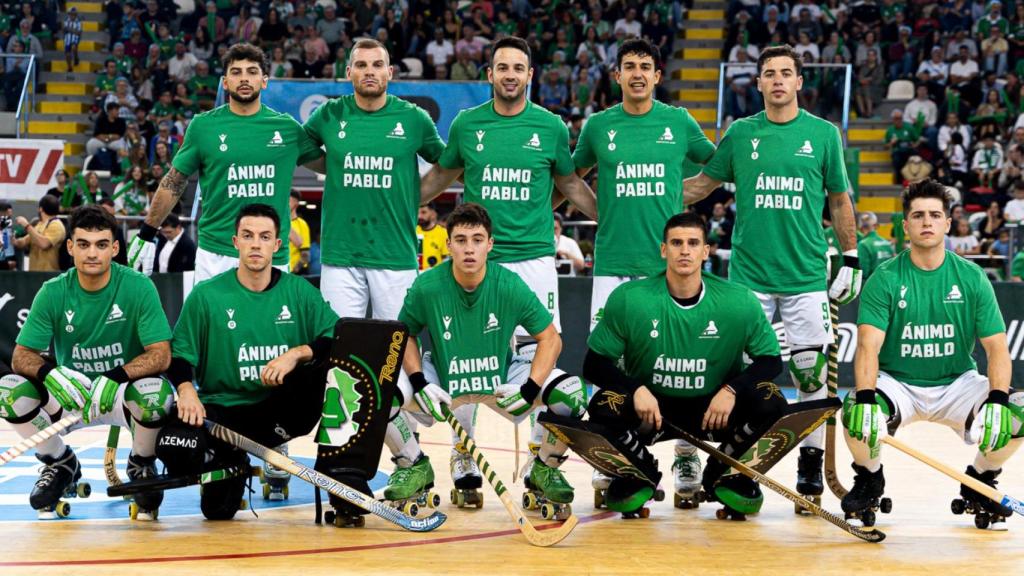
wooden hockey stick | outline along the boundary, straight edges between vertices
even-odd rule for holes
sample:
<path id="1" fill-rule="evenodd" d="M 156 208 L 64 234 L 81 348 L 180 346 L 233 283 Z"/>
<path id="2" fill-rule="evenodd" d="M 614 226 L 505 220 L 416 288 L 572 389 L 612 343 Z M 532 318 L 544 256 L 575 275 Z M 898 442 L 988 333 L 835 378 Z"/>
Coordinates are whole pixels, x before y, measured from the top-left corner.
<path id="1" fill-rule="evenodd" d="M 46 428 L 38 432 L 16 444 L 0 455 L 0 466 L 5 465 L 27 451 L 35 447 L 56 435 L 61 433 L 71 426 L 79 422 L 82 417 L 78 414 L 71 414 L 55 422 Z"/>
<path id="2" fill-rule="evenodd" d="M 120 426 L 111 426 L 108 433 L 103 465 L 106 478 L 109 487 L 119 486 L 124 484 L 117 471 L 116 460 L 120 431 Z"/>
<path id="3" fill-rule="evenodd" d="M 543 547 L 551 546 L 561 541 L 570 534 L 578 522 L 578 518 L 573 514 L 569 516 L 559 528 L 542 532 L 538 531 L 512 499 L 504 485 L 486 460 L 473 440 L 457 420 L 446 405 L 442 405 L 442 411 L 447 421 L 459 436 L 462 443 L 471 456 L 477 463 L 481 471 L 528 542 L 533 545 Z"/>
<path id="4" fill-rule="evenodd" d="M 825 445 L 824 476 L 829 488 L 837 498 L 842 499 L 849 492 L 839 480 L 836 468 L 835 456 L 836 452 L 836 416 L 832 415 L 826 422 L 825 439 Z M 830 298 L 829 305 L 830 317 L 833 333 L 833 341 L 828 348 L 827 390 L 829 398 L 838 398 L 838 350 L 840 342 L 839 327 L 839 306 L 836 300 Z"/>
<path id="5" fill-rule="evenodd" d="M 852 525 L 841 517 L 826 510 L 820 506 L 806 499 L 767 476 L 760 473 L 688 432 L 664 420 L 663 427 L 668 426 L 683 439 L 704 451 L 748 477 L 767 486 L 774 491 L 794 503 L 804 508 L 813 514 L 822 518 L 850 534 L 868 542 L 877 543 L 885 539 L 886 535 L 881 531 L 874 529 L 863 529 Z"/>
<path id="6" fill-rule="evenodd" d="M 986 497 L 998 503 L 1011 509 L 1018 514 L 1024 515 L 1024 503 L 1006 494 L 1000 492 L 995 488 L 950 467 L 888 435 L 881 440 L 882 441 L 944 474 Z"/>
<path id="7" fill-rule="evenodd" d="M 206 419 L 205 426 L 211 435 L 295 476 L 381 518 L 410 531 L 421 532 L 431 531 L 444 523 L 447 518 L 442 512 L 436 512 L 422 519 L 409 516 L 326 475 L 322 474 L 219 424 Z"/>

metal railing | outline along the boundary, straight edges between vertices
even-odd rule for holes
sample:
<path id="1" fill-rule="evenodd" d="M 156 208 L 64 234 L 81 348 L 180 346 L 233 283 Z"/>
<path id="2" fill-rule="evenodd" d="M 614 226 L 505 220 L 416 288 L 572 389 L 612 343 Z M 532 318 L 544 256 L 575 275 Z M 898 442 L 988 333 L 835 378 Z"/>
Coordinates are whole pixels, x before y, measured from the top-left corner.
<path id="1" fill-rule="evenodd" d="M 27 133 L 29 118 L 35 107 L 36 81 L 36 72 L 37 60 L 35 55 L 28 54 L 0 53 L 0 62 L 4 62 L 1 72 L 6 72 L 7 59 L 25 59 L 29 61 L 15 113 L 15 130 L 16 138 L 22 138 L 22 131 Z"/>

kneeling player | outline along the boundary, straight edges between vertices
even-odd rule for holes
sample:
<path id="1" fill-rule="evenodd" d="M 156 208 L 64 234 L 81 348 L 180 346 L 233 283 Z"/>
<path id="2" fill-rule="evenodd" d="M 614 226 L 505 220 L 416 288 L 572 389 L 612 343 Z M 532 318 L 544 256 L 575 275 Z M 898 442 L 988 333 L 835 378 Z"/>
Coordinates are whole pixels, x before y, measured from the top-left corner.
<path id="1" fill-rule="evenodd" d="M 601 389 L 589 403 L 590 419 L 633 439 L 623 443 L 630 446 L 637 461 L 655 463 L 645 446 L 659 438 L 663 417 L 675 425 L 703 438 L 723 441 L 723 452 L 739 457 L 783 414 L 787 403 L 771 380 L 783 370 L 777 339 L 751 290 L 700 272 L 709 252 L 703 221 L 695 213 L 671 216 L 664 228 L 661 252 L 667 263 L 666 273 L 622 284 L 610 294 L 602 318 L 588 340 L 589 348 L 584 365 L 584 377 Z M 712 458 L 704 471 L 703 484 L 708 499 L 717 499 L 737 514 L 757 513 L 764 499 L 756 482 L 738 474 L 720 478 L 728 467 Z M 610 509 L 633 513 L 654 495 L 654 487 L 635 480 L 619 477 L 610 482 L 605 500 Z M 654 469 L 646 471 L 655 483 L 661 474 Z M 744 368 L 744 353 L 753 361 Z M 621 356 L 624 370 L 616 364 Z"/>
<path id="2" fill-rule="evenodd" d="M 535 404 L 547 406 L 560 415 L 580 417 L 585 412 L 586 394 L 580 379 L 554 368 L 562 344 L 551 316 L 522 279 L 502 266 L 488 265 L 488 255 L 494 245 L 489 215 L 480 205 L 469 203 L 459 206 L 448 218 L 449 248 L 451 259 L 420 275 L 408 291 L 399 319 L 408 326 L 410 336 L 418 335 L 425 327 L 430 334 L 433 350 L 421 359 L 415 340 L 410 340 L 403 363 L 410 384 L 403 392 L 412 414 L 425 424 L 443 420 L 440 403 L 456 406 L 485 404 L 516 423 L 526 419 Z M 573 499 L 573 490 L 558 469 L 568 448 L 540 429 L 547 439 L 538 446 L 525 484 L 541 503 L 548 501 L 559 510 L 558 518 L 568 517 L 568 505 Z M 406 431 L 400 443 L 388 438 L 398 467 L 385 490 L 386 500 L 402 501 L 419 496 L 433 485 L 434 474 L 412 431 Z M 535 353 L 510 359 L 510 340 L 519 325 L 536 340 Z M 472 492 L 482 485 L 479 475 L 471 485 L 468 477 L 457 474 L 464 465 L 453 466 L 456 489 L 452 498 L 460 505 L 459 494 L 479 497 Z M 457 446 L 462 460 L 471 459 L 462 446 Z M 471 422 L 460 422 L 472 434 Z"/>
<path id="3" fill-rule="evenodd" d="M 66 244 L 76 267 L 45 283 L 36 296 L 28 316 L 18 336 L 12 362 L 14 374 L 0 362 L 0 415 L 23 437 L 29 437 L 70 413 L 81 414 L 82 420 L 68 431 L 88 425 L 107 424 L 132 428 L 134 435 L 127 471 L 131 480 L 156 476 L 154 449 L 159 426 L 174 402 L 173 388 L 158 375 L 169 366 L 171 333 L 154 286 L 147 277 L 111 261 L 121 248 L 113 237 L 117 225 L 113 217 L 96 205 L 77 208 L 69 219 L 70 237 Z M 58 435 L 36 446 L 36 457 L 45 465 L 30 495 L 30 504 L 43 517 L 54 511 L 61 497 L 82 477 L 79 461 Z M 137 494 L 134 502 L 143 511 L 142 518 L 152 517 L 162 500 L 162 491 Z M 56 362 L 40 354 L 52 345 Z"/>
<path id="4" fill-rule="evenodd" d="M 880 457 L 880 442 L 887 433 L 893 433 L 902 425 L 924 420 L 945 424 L 962 436 L 967 443 L 979 443 L 979 451 L 966 474 L 994 487 L 1003 464 L 1021 444 L 1024 393 L 1010 393 L 1011 365 L 1004 324 L 990 282 L 980 267 L 945 249 L 944 244 L 950 225 L 950 199 L 942 184 L 929 180 L 910 186 L 903 194 L 904 227 L 911 249 L 880 265 L 864 287 L 858 319 L 858 341 L 855 359 L 856 393 L 846 398 L 843 416 L 847 441 L 854 458 L 855 484 L 841 503 L 846 514 L 861 516 L 865 524 L 871 524 L 885 484 Z M 971 508 L 1000 519 L 1010 511 L 962 485 L 961 495 Z M 980 339 L 988 360 L 988 378 L 978 374 L 972 354 L 976 338 Z"/>
<path id="5" fill-rule="evenodd" d="M 248 470 L 248 455 L 190 427 L 201 427 L 205 417 L 269 447 L 312 432 L 322 413 L 328 358 L 337 317 L 315 288 L 303 278 L 282 272 L 272 266 L 272 259 L 281 242 L 278 213 L 271 207 L 260 203 L 244 206 L 236 219 L 235 245 L 239 252 L 239 266 L 195 286 L 185 303 L 174 333 L 173 356 L 169 375 L 178 389 L 177 422 L 164 427 L 158 450 L 171 475 L 184 476 L 215 469 L 240 467 Z M 238 476 L 202 486 L 201 509 L 207 519 L 231 519 L 240 507 L 247 478 Z M 365 475 L 355 472 L 338 480 L 371 495 Z"/>

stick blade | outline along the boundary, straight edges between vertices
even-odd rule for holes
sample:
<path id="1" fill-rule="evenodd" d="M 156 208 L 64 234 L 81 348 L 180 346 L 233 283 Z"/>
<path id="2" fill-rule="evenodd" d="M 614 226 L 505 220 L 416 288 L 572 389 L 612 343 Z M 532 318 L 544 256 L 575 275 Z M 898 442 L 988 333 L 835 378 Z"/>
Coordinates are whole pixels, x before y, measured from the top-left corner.
<path id="1" fill-rule="evenodd" d="M 557 528 L 546 529 L 542 531 L 538 530 L 528 523 L 519 523 L 520 529 L 530 544 L 539 547 L 547 547 L 555 545 L 565 539 L 574 529 L 579 521 L 576 515 L 572 514 Z"/>

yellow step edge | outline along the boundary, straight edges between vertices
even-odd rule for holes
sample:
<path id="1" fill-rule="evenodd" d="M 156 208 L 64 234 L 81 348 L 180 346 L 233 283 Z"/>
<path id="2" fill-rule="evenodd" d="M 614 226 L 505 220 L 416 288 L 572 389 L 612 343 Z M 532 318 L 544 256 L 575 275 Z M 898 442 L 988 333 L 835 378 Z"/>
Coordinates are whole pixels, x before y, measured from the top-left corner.
<path id="1" fill-rule="evenodd" d="M 876 213 L 891 213 L 899 210 L 900 206 L 900 200 L 896 197 L 884 197 L 886 196 L 874 197 L 862 196 L 857 203 L 856 207 L 858 211 L 871 211 Z"/>
<path id="2" fill-rule="evenodd" d="M 82 40 L 79 44 L 79 52 L 98 52 L 104 50 L 106 46 L 101 42 L 89 40 Z M 64 51 L 64 42 L 62 38 L 56 42 L 56 50 L 60 51 Z"/>
<path id="3" fill-rule="evenodd" d="M 705 21 L 712 20 L 724 20 L 725 16 L 725 10 L 704 9 L 696 10 L 690 10 L 687 14 L 687 19 L 692 20 L 701 20 Z"/>
<path id="4" fill-rule="evenodd" d="M 683 60 L 716 60 L 720 59 L 721 53 L 720 49 L 710 48 L 683 48 Z"/>
<path id="5" fill-rule="evenodd" d="M 677 91 L 677 99 L 680 100 L 695 102 L 717 102 L 717 90 L 711 89 L 690 89 Z"/>
<path id="6" fill-rule="evenodd" d="M 46 90 L 48 94 L 59 95 L 86 95 L 90 94 L 92 89 L 89 85 L 83 83 L 67 82 L 48 82 L 46 85 Z"/>
<path id="7" fill-rule="evenodd" d="M 889 172 L 875 173 L 861 172 L 859 176 L 859 184 L 862 186 L 876 186 L 893 185 L 894 183 L 893 174 Z"/>
<path id="8" fill-rule="evenodd" d="M 83 21 L 83 31 L 92 32 L 99 32 L 102 28 L 102 23 L 95 21 Z"/>
<path id="9" fill-rule="evenodd" d="M 710 108 L 706 108 L 694 109 L 692 108 L 687 110 L 695 120 L 699 122 L 715 122 L 717 117 L 717 113 L 716 109 Z"/>
<path id="10" fill-rule="evenodd" d="M 686 35 L 686 39 L 697 40 L 720 40 L 724 38 L 724 30 L 719 28 L 709 29 L 701 29 L 693 28 L 685 31 Z"/>
<path id="11" fill-rule="evenodd" d="M 86 124 L 68 121 L 58 121 L 30 120 L 28 126 L 29 133 L 66 134 L 80 134 L 87 128 Z"/>
<path id="12" fill-rule="evenodd" d="M 848 136 L 850 141 L 859 142 L 880 142 L 884 141 L 885 129 L 849 129 Z"/>
<path id="13" fill-rule="evenodd" d="M 85 148 L 84 144 L 79 143 L 65 142 L 64 147 L 64 155 L 69 156 L 78 155 L 84 153 Z"/>
<path id="14" fill-rule="evenodd" d="M 872 162 L 880 162 L 891 163 L 891 154 L 887 151 L 866 151 L 862 150 L 860 153 L 860 161 L 862 164 Z"/>
<path id="15" fill-rule="evenodd" d="M 713 142 L 714 142 L 716 137 L 714 128 L 704 128 L 703 131 L 706 137 Z"/>
<path id="16" fill-rule="evenodd" d="M 74 67 L 74 72 L 87 73 L 92 73 L 98 71 L 101 65 L 97 62 L 81 61 L 76 65 Z M 66 60 L 54 60 L 49 63 L 51 72 L 66 73 L 68 69 Z"/>
<path id="17" fill-rule="evenodd" d="M 701 81 L 717 81 L 719 78 L 719 68 L 683 68 L 681 72 L 680 78 L 684 80 Z"/>
<path id="18" fill-rule="evenodd" d="M 81 1 L 77 2 L 68 2 L 66 7 L 67 11 L 74 7 L 80 12 L 87 13 L 102 13 L 103 9 L 102 3 L 98 2 L 88 2 Z"/>
<path id="19" fill-rule="evenodd" d="M 878 234 L 884 238 L 892 240 L 893 234 L 893 223 L 885 223 L 883 224 L 879 224 L 877 230 Z"/>
<path id="20" fill-rule="evenodd" d="M 42 101 L 37 103 L 37 112 L 44 114 L 84 114 L 87 110 L 86 103 L 78 102 Z"/>

